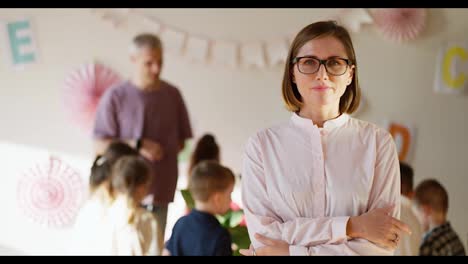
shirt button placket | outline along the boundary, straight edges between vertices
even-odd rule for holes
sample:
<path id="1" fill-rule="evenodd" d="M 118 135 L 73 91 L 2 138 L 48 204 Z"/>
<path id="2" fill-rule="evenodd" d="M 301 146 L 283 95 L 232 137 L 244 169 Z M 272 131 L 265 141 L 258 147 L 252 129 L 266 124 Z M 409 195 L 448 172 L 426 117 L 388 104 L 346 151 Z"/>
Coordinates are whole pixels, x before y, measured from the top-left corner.
<path id="1" fill-rule="evenodd" d="M 321 176 L 318 180 L 317 185 L 318 183 L 317 189 L 319 190 L 320 196 L 319 194 L 320 199 L 319 206 L 318 205 L 319 214 L 323 216 L 325 215 L 325 170 L 326 148 L 326 140 L 327 134 L 326 130 L 322 128 L 320 130 L 321 146 L 322 148 L 320 160 L 321 168 Z"/>

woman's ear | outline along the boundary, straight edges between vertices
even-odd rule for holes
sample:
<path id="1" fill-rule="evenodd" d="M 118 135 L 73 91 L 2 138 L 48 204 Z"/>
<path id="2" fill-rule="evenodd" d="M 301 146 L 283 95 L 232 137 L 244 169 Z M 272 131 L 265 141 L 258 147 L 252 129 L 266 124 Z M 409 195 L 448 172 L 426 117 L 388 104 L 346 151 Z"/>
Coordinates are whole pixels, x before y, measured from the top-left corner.
<path id="1" fill-rule="evenodd" d="M 351 65 L 349 72 L 348 78 L 347 85 L 350 85 L 353 79 L 354 75 L 354 70 L 355 66 L 353 65 Z"/>

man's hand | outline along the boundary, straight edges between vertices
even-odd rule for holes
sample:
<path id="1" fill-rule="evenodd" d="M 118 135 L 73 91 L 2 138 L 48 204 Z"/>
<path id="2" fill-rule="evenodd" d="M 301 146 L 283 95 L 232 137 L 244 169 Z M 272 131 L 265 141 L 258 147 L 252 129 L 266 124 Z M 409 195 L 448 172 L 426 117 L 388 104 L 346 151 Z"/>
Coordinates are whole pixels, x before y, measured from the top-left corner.
<path id="1" fill-rule="evenodd" d="M 148 139 L 142 139 L 141 144 L 140 150 L 139 151 L 142 156 L 151 161 L 158 161 L 162 159 L 164 154 L 162 147 L 159 143 Z"/>

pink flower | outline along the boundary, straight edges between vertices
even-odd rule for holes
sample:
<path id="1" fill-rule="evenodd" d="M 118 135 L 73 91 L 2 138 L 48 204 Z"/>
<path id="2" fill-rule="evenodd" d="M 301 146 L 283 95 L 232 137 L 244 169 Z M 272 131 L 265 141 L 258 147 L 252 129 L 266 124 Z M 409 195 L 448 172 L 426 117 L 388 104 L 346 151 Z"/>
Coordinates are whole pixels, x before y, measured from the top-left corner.
<path id="1" fill-rule="evenodd" d="M 240 206 L 234 202 L 231 202 L 230 207 L 230 209 L 234 211 L 238 211 L 241 210 Z"/>
<path id="2" fill-rule="evenodd" d="M 246 224 L 245 213 L 242 217 L 242 219 L 240 223 L 239 222 L 239 226 L 247 227 L 246 226 Z"/>

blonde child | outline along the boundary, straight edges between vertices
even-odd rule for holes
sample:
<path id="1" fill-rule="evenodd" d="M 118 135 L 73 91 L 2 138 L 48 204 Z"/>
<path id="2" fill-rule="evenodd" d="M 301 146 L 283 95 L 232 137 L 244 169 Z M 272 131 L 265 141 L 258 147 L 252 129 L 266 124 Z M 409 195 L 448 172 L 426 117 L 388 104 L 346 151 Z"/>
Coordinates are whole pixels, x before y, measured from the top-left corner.
<path id="1" fill-rule="evenodd" d="M 112 169 L 112 185 L 114 200 L 109 211 L 109 215 L 111 231 L 112 244 L 111 255 L 160 255 L 157 234 L 157 222 L 153 214 L 140 207 L 141 201 L 146 195 L 151 182 L 150 166 L 143 159 L 133 156 L 126 156 L 119 159 Z"/>
<path id="2" fill-rule="evenodd" d="M 77 217 L 74 227 L 74 234 L 67 252 L 74 255 L 107 255 L 111 254 L 110 243 L 110 235 L 108 227 L 108 210 L 113 201 L 110 179 L 112 167 L 120 157 L 127 155 L 137 156 L 139 152 L 125 143 L 116 141 L 110 144 L 103 155 L 98 155 L 95 159 L 92 166 L 89 181 L 89 188 L 90 194 L 88 199 L 82 207 Z"/>

